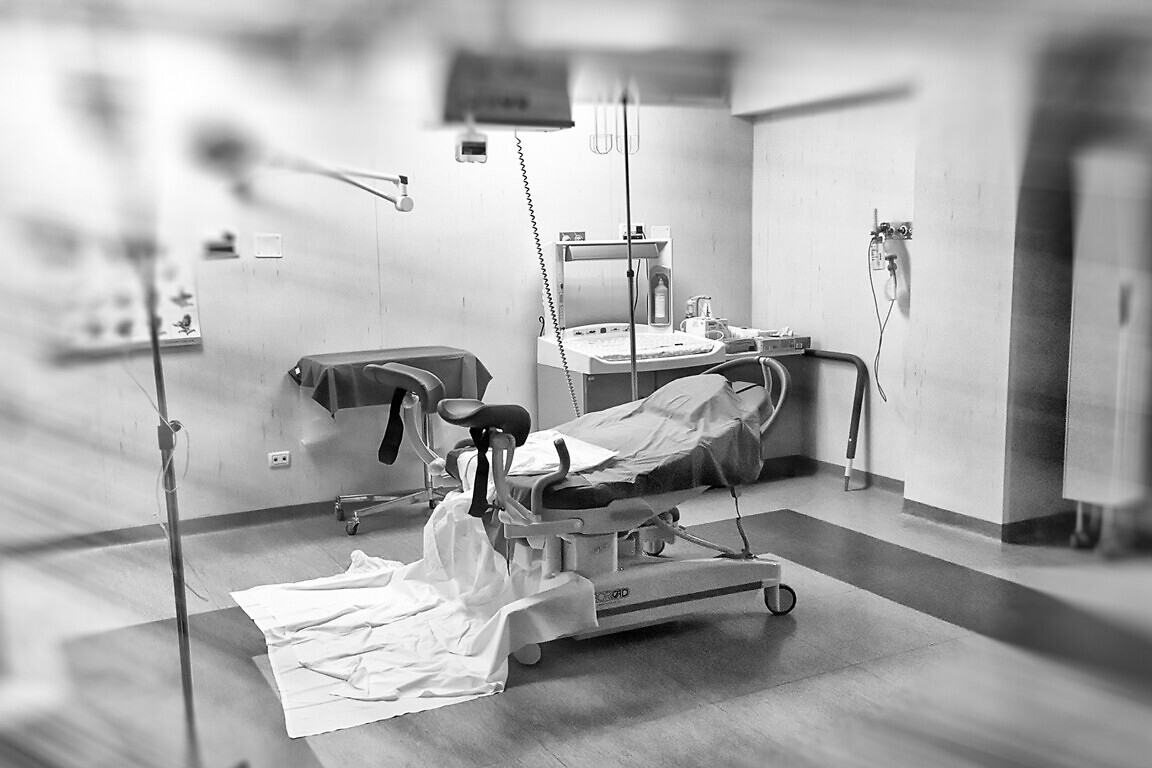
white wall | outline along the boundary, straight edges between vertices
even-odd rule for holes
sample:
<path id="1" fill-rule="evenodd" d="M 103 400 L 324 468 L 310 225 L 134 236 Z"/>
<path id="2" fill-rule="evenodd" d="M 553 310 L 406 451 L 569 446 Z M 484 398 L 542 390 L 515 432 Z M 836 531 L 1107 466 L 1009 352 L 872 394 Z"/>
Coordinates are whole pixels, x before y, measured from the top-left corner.
<path id="1" fill-rule="evenodd" d="M 755 127 L 753 214 L 753 320 L 757 327 L 791 327 L 798 333 L 812 336 L 816 348 L 859 355 L 873 372 L 879 332 L 870 279 L 874 284 L 882 319 L 889 309 L 882 293 L 888 273 L 869 271 L 868 246 L 875 208 L 882 220 L 914 221 L 913 196 L 916 147 L 913 104 L 907 98 L 849 107 L 790 110 L 786 115 L 759 117 Z M 915 303 L 915 258 L 918 243 L 914 240 L 898 253 L 900 293 L 886 327 L 880 361 L 880 381 L 889 400 L 883 403 L 872 377 L 855 460 L 858 469 L 897 479 L 904 479 L 906 403 L 904 388 L 905 349 L 910 296 Z M 843 465 L 856 370 L 840 363 L 811 360 L 792 364 L 801 377 L 800 408 L 805 411 L 801 453 L 825 462 Z"/>
<path id="2" fill-rule="evenodd" d="M 883 290 L 887 272 L 870 272 L 867 249 L 875 208 L 881 221 L 913 221 L 917 134 L 914 94 L 916 53 L 899 40 L 881 46 L 868 38 L 834 29 L 819 37 L 785 36 L 740 60 L 732 88 L 733 111 L 755 120 L 753 220 L 753 314 L 756 325 L 767 327 L 791 326 L 796 332 L 812 336 L 815 347 L 857 355 L 874 371 L 879 332 L 869 279 L 875 286 L 881 318 L 888 312 Z M 900 291 L 886 328 L 880 360 L 880 380 L 889 401 L 883 401 L 871 376 L 856 451 L 856 468 L 890 478 L 904 480 L 908 409 L 905 387 L 905 349 L 910 313 L 916 303 L 917 240 L 897 246 Z M 844 465 L 855 370 L 839 362 L 795 361 L 799 415 L 795 421 L 799 452 L 825 462 Z"/>
<path id="3" fill-rule="evenodd" d="M 913 417 L 909 425 L 909 464 L 904 496 L 908 499 L 997 524 L 1004 522 L 1004 466 L 1013 263 L 1016 228 L 1016 206 L 1029 109 L 1027 53 L 977 56 L 943 52 L 925 75 L 918 129 L 919 147 L 916 175 L 918 272 L 916 302 L 932 310 L 917 314 L 909 335 L 909 386 Z"/>
<path id="4" fill-rule="evenodd" d="M 164 353 L 170 413 L 187 426 L 191 461 L 184 475 L 185 443 L 177 447 L 182 515 L 196 517 L 331 499 L 339 493 L 407 487 L 420 476 L 414 461 L 386 470 L 374 460 L 385 408 L 339 411 L 334 421 L 285 375 L 298 358 L 309 353 L 441 343 L 473 350 L 493 374 L 488 398 L 532 405 L 540 293 L 537 263 L 511 132 L 491 132 L 488 164 L 460 165 L 453 160 L 454 130 L 429 130 L 436 63 L 401 45 L 345 68 L 317 65 L 294 71 L 188 39 L 151 39 L 140 68 L 153 88 L 140 98 L 151 127 L 149 177 L 163 245 L 195 262 L 203 235 L 227 226 L 239 233 L 242 259 L 197 264 L 204 341 L 202 349 Z M 151 362 L 143 356 L 92 361 L 63 369 L 49 364 L 25 334 L 6 329 L 5 338 L 20 355 L 19 375 L 6 377 L 0 396 L 19 405 L 7 414 L 17 437 L 11 498 L 32 501 L 38 510 L 4 532 L 6 540 L 147 525 L 163 509 L 157 491 L 156 417 L 133 377 L 151 392 Z M 642 111 L 642 147 L 632 164 L 633 219 L 668 225 L 675 239 L 677 296 L 708 289 L 735 316 L 747 316 L 750 307 L 751 127 L 725 110 L 651 107 Z M 186 161 L 186 118 L 202 113 L 239 119 L 282 148 L 337 162 L 411 174 L 415 211 L 403 215 L 362 192 L 322 178 L 266 173 L 256 179 L 251 200 L 238 199 L 218 180 Z M 522 136 L 544 247 L 562 229 L 586 229 L 590 236 L 612 236 L 624 214 L 622 158 L 593 156 L 587 145 L 592 110 L 578 106 L 575 130 Z M 28 109 L 12 127 L 24 141 L 5 142 L 5 155 L 19 170 L 21 198 L 4 197 L 10 232 L 5 257 L 21 247 L 22 218 L 41 203 L 67 216 L 106 205 L 100 186 L 63 204 L 55 192 L 69 170 L 49 151 L 22 160 L 14 147 L 29 146 L 48 128 L 78 157 L 92 154 L 65 126 L 75 127 L 55 98 L 51 50 L 38 39 L 3 47 L 10 71 L 36 74 L 7 84 L 29 90 Z M 48 265 L 5 261 L 4 305 L 27 308 L 37 323 L 51 323 L 51 302 L 36 302 Z M 251 237 L 256 231 L 281 233 L 286 257 L 278 261 L 251 259 Z M 292 449 L 292 468 L 274 471 L 266 467 L 267 451 Z"/>
<path id="5" fill-rule="evenodd" d="M 856 353 L 872 367 L 876 325 L 862 265 L 872 208 L 879 208 L 881 220 L 913 218 L 915 234 L 900 265 L 911 272 L 887 336 L 879 370 L 890 403 L 882 404 L 872 384 L 869 417 L 862 427 L 858 466 L 905 481 L 906 499 L 997 524 L 1013 521 L 1004 508 L 1010 324 L 1021 166 L 1031 106 L 1032 50 L 1018 41 L 984 40 L 979 48 L 938 41 L 875 56 L 868 47 L 789 58 L 776 73 L 757 72 L 755 60 L 748 60 L 733 101 L 748 113 L 763 110 L 755 131 L 753 304 L 758 323 L 789 324 L 813 335 L 816 346 Z M 830 368 L 820 372 L 804 452 L 824 461 L 843 464 L 843 416 L 851 374 Z M 901 82 L 909 86 L 910 96 L 901 99 Z M 785 76 L 810 64 L 797 79 Z"/>

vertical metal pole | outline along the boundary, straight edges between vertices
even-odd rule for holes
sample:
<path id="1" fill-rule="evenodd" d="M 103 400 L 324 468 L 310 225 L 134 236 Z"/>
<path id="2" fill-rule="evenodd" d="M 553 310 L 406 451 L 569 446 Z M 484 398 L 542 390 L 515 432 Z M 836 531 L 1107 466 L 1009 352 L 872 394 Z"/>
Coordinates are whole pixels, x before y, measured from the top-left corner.
<path id="1" fill-rule="evenodd" d="M 425 494 L 425 500 L 428 504 L 430 509 L 434 509 L 436 505 L 436 501 L 433 479 L 429 467 L 422 462 L 422 466 Z M 430 413 L 423 413 L 422 418 L 422 437 L 424 444 L 430 448 L 433 448 L 433 427 Z"/>
<path id="2" fill-rule="evenodd" d="M 625 87 L 622 97 L 623 125 L 623 146 L 625 177 L 626 222 L 626 244 L 628 264 L 627 272 L 628 284 L 628 305 L 631 393 L 632 401 L 639 400 L 636 354 L 636 334 L 634 310 L 636 302 L 636 285 L 632 251 L 632 225 L 630 195 L 630 177 L 627 104 L 628 106 L 628 93 Z"/>
<path id="3" fill-rule="evenodd" d="M 189 625 L 185 584 L 184 563 L 180 531 L 175 469 L 173 465 L 174 431 L 169 422 L 163 371 L 159 348 L 158 321 L 158 297 L 155 282 L 155 247 L 149 243 L 137 243 L 128 247 L 139 249 L 132 258 L 147 260 L 144 269 L 146 298 L 152 359 L 156 386 L 157 408 L 159 415 L 158 439 L 161 457 L 167 516 L 167 530 L 174 595 L 188 751 L 188 765 L 198 768 L 201 764 L 195 717 L 190 650 Z"/>

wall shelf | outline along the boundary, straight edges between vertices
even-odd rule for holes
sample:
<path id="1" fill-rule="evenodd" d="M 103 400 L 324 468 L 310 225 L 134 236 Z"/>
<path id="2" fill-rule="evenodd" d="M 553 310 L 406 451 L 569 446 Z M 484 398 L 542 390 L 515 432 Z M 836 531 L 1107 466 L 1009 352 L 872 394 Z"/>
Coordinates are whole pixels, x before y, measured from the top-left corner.
<path id="1" fill-rule="evenodd" d="M 586 240 L 584 241 L 567 241 L 555 243 L 558 260 L 567 261 L 624 259 L 628 257 L 628 242 L 623 240 Z M 670 238 L 655 239 L 632 240 L 632 256 L 633 260 L 644 259 L 654 260 L 660 258 L 662 253 L 669 243 Z"/>

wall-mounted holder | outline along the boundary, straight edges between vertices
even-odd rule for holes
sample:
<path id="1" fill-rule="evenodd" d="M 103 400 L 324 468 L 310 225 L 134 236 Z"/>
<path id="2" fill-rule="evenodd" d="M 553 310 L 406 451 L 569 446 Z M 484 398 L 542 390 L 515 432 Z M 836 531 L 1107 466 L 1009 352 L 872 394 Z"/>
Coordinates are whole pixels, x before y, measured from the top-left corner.
<path id="1" fill-rule="evenodd" d="M 231 230 L 222 230 L 218 236 L 205 238 L 203 255 L 204 259 L 229 259 L 240 258 L 236 249 L 236 236 Z"/>
<path id="2" fill-rule="evenodd" d="M 896 256 L 884 242 L 888 240 L 911 240 L 913 236 L 913 227 L 911 221 L 904 221 L 882 222 L 878 221 L 878 211 L 874 209 L 874 223 L 870 233 L 871 237 L 869 252 L 870 263 L 872 271 L 881 271 L 886 269 L 894 273 Z"/>
<path id="3" fill-rule="evenodd" d="M 905 240 L 910 240 L 913 236 L 912 221 L 895 221 L 893 222 L 880 222 L 875 224 L 871 232 L 872 236 L 881 240 L 891 238 Z"/>

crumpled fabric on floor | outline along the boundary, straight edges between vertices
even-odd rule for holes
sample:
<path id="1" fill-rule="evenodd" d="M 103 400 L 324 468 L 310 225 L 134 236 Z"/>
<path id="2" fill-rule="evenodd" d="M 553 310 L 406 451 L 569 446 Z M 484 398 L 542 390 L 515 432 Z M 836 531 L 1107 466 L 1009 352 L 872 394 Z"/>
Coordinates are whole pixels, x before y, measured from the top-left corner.
<path id="1" fill-rule="evenodd" d="M 264 633 L 290 737 L 308 736 L 455 703 L 502 691 L 507 680 L 507 654 L 520 647 L 584 631 L 596 626 L 593 589 L 590 581 L 570 572 L 541 580 L 539 563 L 530 569 L 508 562 L 492 548 L 481 520 L 468 515 L 470 497 L 454 493 L 436 508 L 424 529 L 424 559 L 407 565 L 353 552 L 351 566 L 343 574 L 289 584 L 269 585 L 232 593 L 232 597 Z"/>

